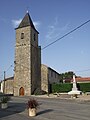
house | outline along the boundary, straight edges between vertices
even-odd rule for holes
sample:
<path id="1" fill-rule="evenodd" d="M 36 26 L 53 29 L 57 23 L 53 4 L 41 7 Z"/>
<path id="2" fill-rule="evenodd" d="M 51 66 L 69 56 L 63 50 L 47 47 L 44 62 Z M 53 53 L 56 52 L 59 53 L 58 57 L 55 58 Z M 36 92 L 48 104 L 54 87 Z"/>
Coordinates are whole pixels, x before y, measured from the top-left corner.
<path id="1" fill-rule="evenodd" d="M 51 68 L 43 64 L 41 66 L 41 88 L 43 91 L 50 92 L 50 85 L 54 83 L 59 83 L 60 81 L 59 76 L 60 76 L 58 72 L 57 72 Z"/>
<path id="2" fill-rule="evenodd" d="M 6 80 L 1 81 L 1 90 L 0 90 L 2 93 L 9 94 L 13 94 L 13 90 L 14 84 L 13 83 L 14 77 L 10 77 L 8 78 L 4 79 Z"/>
<path id="3" fill-rule="evenodd" d="M 49 90 L 51 90 L 50 85 L 54 83 L 59 83 L 60 79 L 59 78 L 59 73 L 55 71 L 55 70 L 50 67 L 47 66 L 43 64 L 41 64 L 41 90 L 42 90 L 48 93 L 52 91 Z M 1 92 L 7 94 L 14 94 L 14 79 L 15 81 L 14 77 L 11 77 L 7 78 L 5 80 L 1 81 Z"/>
<path id="4" fill-rule="evenodd" d="M 90 83 L 90 77 L 77 77 L 76 80 L 77 83 Z"/>

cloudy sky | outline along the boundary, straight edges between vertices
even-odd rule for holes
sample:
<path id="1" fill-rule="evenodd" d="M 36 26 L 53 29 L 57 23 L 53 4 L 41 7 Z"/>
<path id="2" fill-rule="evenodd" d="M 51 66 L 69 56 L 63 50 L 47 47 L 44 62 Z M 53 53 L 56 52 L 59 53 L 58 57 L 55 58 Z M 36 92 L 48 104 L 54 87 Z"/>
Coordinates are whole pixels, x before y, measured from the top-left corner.
<path id="1" fill-rule="evenodd" d="M 13 68 L 14 70 L 14 62 L 15 38 L 15 29 L 25 15 L 27 11 L 28 10 L 31 17 L 35 26 L 39 32 L 39 45 L 43 48 L 54 41 L 58 39 L 83 23 L 90 19 L 90 0 L 0 0 L 0 80 L 3 79 L 3 71 L 6 71 L 6 77 L 13 76 L 14 73 Z M 77 74 L 75 75 L 86 76 L 90 76 L 90 22 L 85 25 L 79 29 L 60 40 L 54 44 L 53 44 L 45 49 L 42 50 L 42 63 L 47 65 L 51 67 L 60 73 L 71 71 L 75 72 Z"/>

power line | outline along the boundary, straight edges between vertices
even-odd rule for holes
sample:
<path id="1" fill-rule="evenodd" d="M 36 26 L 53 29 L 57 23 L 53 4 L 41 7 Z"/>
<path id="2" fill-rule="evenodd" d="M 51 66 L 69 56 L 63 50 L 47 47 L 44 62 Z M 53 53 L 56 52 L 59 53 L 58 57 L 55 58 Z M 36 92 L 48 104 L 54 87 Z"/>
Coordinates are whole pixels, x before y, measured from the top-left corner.
<path id="1" fill-rule="evenodd" d="M 2 79 L 3 75 L 3 73 L 0 77 L 0 81 Z"/>
<path id="2" fill-rule="evenodd" d="M 9 66 L 9 67 L 5 72 L 9 71 L 10 68 L 14 66 L 12 65 Z"/>
<path id="3" fill-rule="evenodd" d="M 52 42 L 41 49 L 42 50 L 43 50 L 55 43 L 67 36 L 80 28 L 90 22 L 90 20 L 89 20 L 85 22 L 80 25 L 72 30 L 61 37 Z M 78 71 L 75 72 L 79 72 L 90 71 L 90 69 L 86 70 Z M 7 72 L 12 66 L 13 68 L 13 65 L 9 65 L 11 66 L 4 72 Z M 33 47 L 37 48 L 39 47 L 35 47 L 35 46 L 31 44 Z M 24 66 L 23 65 L 23 67 L 24 67 Z"/>
<path id="4" fill-rule="evenodd" d="M 6 72 L 9 71 L 10 68 L 14 66 L 12 65 L 10 65 L 6 71 L 5 70 L 3 74 L 1 74 L 0 78 L 5 76 L 3 75 L 5 74 L 6 76 Z"/>
<path id="5" fill-rule="evenodd" d="M 40 50 L 43 50 L 55 43 L 67 36 L 80 28 L 90 22 L 90 20 L 89 20 L 85 22 L 80 25 L 72 30 L 61 37 L 47 45 Z"/>
<path id="6" fill-rule="evenodd" d="M 84 69 L 86 70 L 75 71 L 76 72 L 85 72 L 90 71 L 90 69 Z"/>

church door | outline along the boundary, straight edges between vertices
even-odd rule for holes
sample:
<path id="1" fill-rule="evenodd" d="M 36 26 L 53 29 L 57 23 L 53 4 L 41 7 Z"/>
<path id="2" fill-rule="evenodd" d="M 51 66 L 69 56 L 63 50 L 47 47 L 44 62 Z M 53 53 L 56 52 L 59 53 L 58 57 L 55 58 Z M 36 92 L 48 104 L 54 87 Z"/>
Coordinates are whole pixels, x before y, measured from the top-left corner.
<path id="1" fill-rule="evenodd" d="M 22 96 L 24 96 L 24 88 L 22 86 L 19 91 L 19 95 Z"/>

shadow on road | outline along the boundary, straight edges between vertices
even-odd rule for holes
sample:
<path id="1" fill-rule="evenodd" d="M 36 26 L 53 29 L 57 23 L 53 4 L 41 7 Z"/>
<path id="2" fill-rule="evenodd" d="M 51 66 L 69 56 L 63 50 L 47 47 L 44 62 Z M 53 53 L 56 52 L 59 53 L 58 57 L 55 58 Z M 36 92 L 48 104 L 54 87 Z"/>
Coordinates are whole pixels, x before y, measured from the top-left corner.
<path id="1" fill-rule="evenodd" d="M 24 103 L 10 103 L 9 102 L 8 107 L 7 109 L 1 109 L 0 107 L 0 118 L 4 117 L 18 113 L 25 111 L 26 107 L 26 104 Z"/>
<path id="2" fill-rule="evenodd" d="M 44 113 L 52 112 L 54 110 L 52 109 L 47 109 L 42 111 L 41 111 L 37 113 L 37 115 L 46 114 Z"/>

